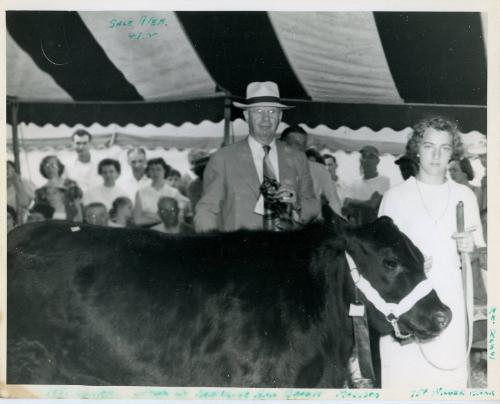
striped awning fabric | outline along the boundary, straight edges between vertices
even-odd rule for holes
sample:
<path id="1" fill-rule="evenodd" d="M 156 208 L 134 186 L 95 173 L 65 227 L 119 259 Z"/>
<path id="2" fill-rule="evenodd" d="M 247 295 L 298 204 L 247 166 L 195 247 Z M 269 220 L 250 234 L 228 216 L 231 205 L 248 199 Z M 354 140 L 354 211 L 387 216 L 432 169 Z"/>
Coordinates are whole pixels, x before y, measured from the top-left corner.
<path id="1" fill-rule="evenodd" d="M 224 97 L 244 98 L 248 82 L 272 80 L 278 83 L 282 96 L 298 106 L 286 114 L 287 123 L 357 128 L 367 126 L 376 131 L 387 126 L 400 131 L 422 115 L 439 112 L 459 121 L 462 131 L 476 130 L 486 134 L 486 55 L 480 14 L 468 12 L 239 12 L 92 11 L 7 11 L 7 93 L 9 100 L 19 101 L 18 118 L 20 122 L 39 124 L 112 124 L 162 125 L 166 122 L 177 125 L 184 122 L 219 121 L 224 117 Z M 240 111 L 233 109 L 233 120 L 241 116 Z"/>

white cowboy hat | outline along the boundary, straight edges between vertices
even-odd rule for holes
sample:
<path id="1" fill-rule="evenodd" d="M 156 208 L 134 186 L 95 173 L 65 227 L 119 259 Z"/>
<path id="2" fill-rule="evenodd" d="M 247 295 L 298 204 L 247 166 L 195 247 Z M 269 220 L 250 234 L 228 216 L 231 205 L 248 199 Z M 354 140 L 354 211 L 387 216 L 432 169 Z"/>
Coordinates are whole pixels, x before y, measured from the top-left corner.
<path id="1" fill-rule="evenodd" d="M 266 82 L 253 82 L 248 85 L 246 91 L 246 98 L 247 104 L 237 102 L 233 102 L 234 106 L 242 109 L 246 109 L 252 107 L 276 107 L 282 109 L 289 109 L 295 107 L 282 104 L 280 102 L 278 85 L 270 81 Z"/>

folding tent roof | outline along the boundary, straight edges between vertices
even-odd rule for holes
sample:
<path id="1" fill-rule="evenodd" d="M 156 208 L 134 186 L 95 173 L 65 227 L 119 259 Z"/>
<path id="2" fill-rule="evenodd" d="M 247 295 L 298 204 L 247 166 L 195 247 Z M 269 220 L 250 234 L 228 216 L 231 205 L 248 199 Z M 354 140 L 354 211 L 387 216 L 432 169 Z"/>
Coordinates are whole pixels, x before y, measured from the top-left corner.
<path id="1" fill-rule="evenodd" d="M 126 124 L 147 125 L 198 123 L 207 119 L 217 123 L 223 119 L 228 101 L 244 97 L 246 84 L 252 81 L 271 80 L 279 84 L 282 96 L 298 107 L 287 112 L 284 119 L 289 124 L 304 123 L 312 127 L 322 124 L 332 128 L 344 126 L 355 129 L 366 126 L 373 130 L 389 127 L 401 131 L 423 115 L 439 113 L 458 120 L 463 132 L 476 131 L 486 134 L 486 57 L 480 13 L 302 12 L 82 12 L 7 11 L 7 70 L 8 122 L 13 116 L 12 106 L 17 105 L 17 122 L 56 125 Z M 232 120 L 241 117 L 240 111 L 232 109 Z"/>

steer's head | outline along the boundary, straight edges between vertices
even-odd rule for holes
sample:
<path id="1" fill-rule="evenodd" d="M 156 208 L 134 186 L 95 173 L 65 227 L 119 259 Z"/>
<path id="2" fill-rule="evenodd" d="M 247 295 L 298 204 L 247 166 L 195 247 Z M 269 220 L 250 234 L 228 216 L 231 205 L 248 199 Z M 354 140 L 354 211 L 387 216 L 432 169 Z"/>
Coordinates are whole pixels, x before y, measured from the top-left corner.
<path id="1" fill-rule="evenodd" d="M 443 304 L 436 293 L 430 286 L 429 282 L 421 282 L 426 280 L 423 256 L 419 250 L 397 227 L 389 217 L 383 217 L 370 224 L 354 228 L 343 228 L 346 240 L 346 250 L 353 259 L 361 275 L 378 293 L 382 299 L 392 308 L 396 307 L 400 309 L 406 306 L 398 316 L 397 324 L 402 334 L 412 334 L 419 338 L 430 338 L 437 335 L 446 328 L 451 319 L 451 310 Z M 368 318 L 371 324 L 384 335 L 393 332 L 393 327 L 384 314 L 376 307 L 371 298 L 363 293 L 358 293 L 368 309 Z M 403 302 L 410 304 L 390 305 Z M 388 318 L 395 319 L 392 315 Z"/>

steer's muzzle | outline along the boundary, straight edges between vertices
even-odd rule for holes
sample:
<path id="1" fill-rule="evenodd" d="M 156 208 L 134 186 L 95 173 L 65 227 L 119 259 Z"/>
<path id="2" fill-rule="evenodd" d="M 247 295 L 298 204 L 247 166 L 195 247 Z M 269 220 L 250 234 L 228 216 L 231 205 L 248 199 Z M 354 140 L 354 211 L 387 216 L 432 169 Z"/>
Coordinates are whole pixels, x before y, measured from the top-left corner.
<path id="1" fill-rule="evenodd" d="M 400 322 L 402 330 L 408 332 L 413 333 L 417 338 L 424 339 L 432 338 L 438 336 L 449 324 L 452 318 L 452 313 L 449 307 L 442 303 L 434 290 L 417 302 L 414 307 L 400 318 Z"/>
<path id="2" fill-rule="evenodd" d="M 448 312 L 440 311 L 435 312 L 432 316 L 432 322 L 433 328 L 439 331 L 440 332 L 444 330 L 449 324 L 451 320 L 451 312 L 448 308 Z"/>

